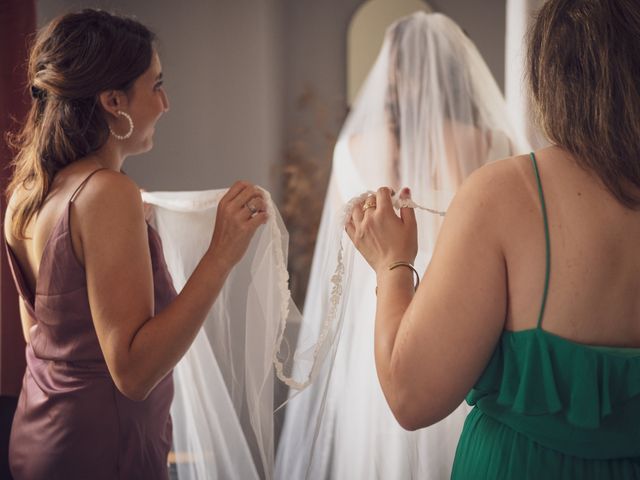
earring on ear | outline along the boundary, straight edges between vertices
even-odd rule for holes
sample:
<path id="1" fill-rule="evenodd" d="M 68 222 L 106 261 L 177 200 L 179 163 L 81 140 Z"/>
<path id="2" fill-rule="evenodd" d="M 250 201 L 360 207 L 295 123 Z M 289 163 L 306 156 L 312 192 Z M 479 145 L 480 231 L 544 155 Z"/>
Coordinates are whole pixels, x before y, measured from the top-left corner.
<path id="1" fill-rule="evenodd" d="M 132 135 L 134 128 L 133 120 L 129 114 L 123 111 L 118 111 L 115 113 L 119 116 L 124 116 L 128 120 L 129 124 L 129 129 L 127 133 L 123 135 L 117 135 L 109 125 L 110 134 L 114 137 L 119 140 L 123 140 L 127 139 Z"/>

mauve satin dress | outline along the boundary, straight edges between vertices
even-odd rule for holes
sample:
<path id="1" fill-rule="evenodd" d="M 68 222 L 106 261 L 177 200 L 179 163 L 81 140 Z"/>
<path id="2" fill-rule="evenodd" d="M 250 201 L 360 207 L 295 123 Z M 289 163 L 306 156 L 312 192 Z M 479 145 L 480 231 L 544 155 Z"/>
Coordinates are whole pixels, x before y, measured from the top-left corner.
<path id="1" fill-rule="evenodd" d="M 138 402 L 127 399 L 116 387 L 109 373 L 98 341 L 89 306 L 85 271 L 73 252 L 69 223 L 70 201 L 65 212 L 54 228 L 42 254 L 35 295 L 31 292 L 13 252 L 7 247 L 8 256 L 18 290 L 35 322 L 30 331 L 30 343 L 26 349 L 27 367 L 11 432 L 9 452 L 11 472 L 16 480 L 168 479 L 167 457 L 172 441 L 172 425 L 169 411 L 173 396 L 173 382 L 171 372 L 156 386 L 146 400 Z M 148 226 L 149 245 L 153 269 L 155 312 L 161 311 L 176 295 L 164 258 L 159 235 Z"/>

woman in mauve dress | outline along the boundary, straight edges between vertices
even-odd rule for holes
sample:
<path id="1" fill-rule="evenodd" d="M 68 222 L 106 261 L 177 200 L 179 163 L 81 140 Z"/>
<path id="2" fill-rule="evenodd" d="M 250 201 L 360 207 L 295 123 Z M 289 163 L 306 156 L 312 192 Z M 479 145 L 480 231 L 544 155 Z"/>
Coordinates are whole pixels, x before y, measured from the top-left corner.
<path id="1" fill-rule="evenodd" d="M 120 171 L 126 157 L 151 150 L 156 121 L 170 108 L 162 84 L 161 61 L 154 47 L 154 35 L 141 23 L 101 11 L 88 10 L 57 17 L 38 34 L 30 55 L 28 76 L 33 99 L 27 122 L 11 141 L 16 148 L 13 177 L 8 189 L 9 202 L 4 227 L 8 257 L 20 295 L 21 320 L 26 341 L 27 368 L 10 438 L 10 468 L 15 479 L 168 479 L 167 458 L 172 439 L 170 408 L 173 395 L 172 369 L 188 349 L 230 271 L 243 255 L 256 229 L 266 221 L 264 199 L 257 188 L 245 182 L 234 183 L 220 203 L 211 245 L 179 295 L 175 292 L 165 264 L 158 234 L 146 223 L 138 185 Z"/>

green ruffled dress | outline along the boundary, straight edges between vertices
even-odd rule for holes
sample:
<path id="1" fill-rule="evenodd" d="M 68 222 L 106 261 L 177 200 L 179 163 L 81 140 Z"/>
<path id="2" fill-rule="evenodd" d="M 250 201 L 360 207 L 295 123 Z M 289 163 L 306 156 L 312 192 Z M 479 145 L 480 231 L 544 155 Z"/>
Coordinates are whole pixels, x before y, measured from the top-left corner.
<path id="1" fill-rule="evenodd" d="M 452 479 L 545 479 L 640 479 L 640 348 L 590 346 L 571 341 L 545 331 L 541 327 L 549 283 L 550 255 L 549 229 L 543 193 L 535 156 L 530 153 L 538 184 L 544 221 L 546 242 L 546 277 L 542 304 L 536 328 L 522 331 L 504 331 L 490 362 L 467 398 L 467 402 L 474 407 L 467 418 L 458 446 L 452 472 Z"/>

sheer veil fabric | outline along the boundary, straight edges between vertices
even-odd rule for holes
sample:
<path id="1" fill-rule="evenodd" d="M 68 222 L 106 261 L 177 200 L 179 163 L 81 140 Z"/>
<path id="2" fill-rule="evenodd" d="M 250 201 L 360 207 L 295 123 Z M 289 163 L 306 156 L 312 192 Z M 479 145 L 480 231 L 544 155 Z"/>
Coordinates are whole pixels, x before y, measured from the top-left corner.
<path id="1" fill-rule="evenodd" d="M 522 136 L 513 129 L 502 94 L 475 46 L 454 22 L 441 14 L 416 13 L 393 24 L 387 31 L 382 49 L 343 127 L 334 150 L 333 166 L 316 246 L 298 346 L 309 344 L 330 325 L 330 342 L 325 346 L 327 362 L 315 365 L 318 370 L 310 387 L 290 396 L 276 459 L 275 479 L 338 479 L 407 478 L 444 479 L 450 476 L 455 449 L 467 411 L 463 404 L 442 422 L 415 432 L 406 432 L 397 423 L 387 405 L 377 379 L 374 358 L 375 275 L 344 234 L 344 223 L 351 199 L 385 184 L 397 190 L 408 185 L 416 203 L 437 211 L 445 211 L 461 182 L 476 169 L 490 161 L 528 151 Z M 443 217 L 417 211 L 420 250 L 415 265 L 422 272 L 428 264 Z"/>
<path id="2" fill-rule="evenodd" d="M 286 266 L 288 235 L 280 216 L 265 190 L 269 219 L 267 224 L 259 228 L 242 260 L 234 267 L 192 345 L 174 370 L 175 395 L 171 410 L 177 470 L 180 480 L 210 479 L 272 479 L 274 464 L 274 388 L 278 379 L 292 386 L 309 384 L 313 362 L 300 361 L 296 371 L 300 375 L 293 378 L 292 357 L 284 340 L 284 330 L 291 324 L 298 326 L 302 317 L 290 297 Z M 142 199 L 153 208 L 153 224 L 161 237 L 165 259 L 176 289 L 180 291 L 206 251 L 211 241 L 218 203 L 227 190 L 211 190 L 199 192 L 145 192 Z"/>
<path id="3" fill-rule="evenodd" d="M 174 369 L 174 398 L 171 410 L 177 471 L 180 480 L 213 479 L 272 479 L 274 470 L 274 412 L 279 406 L 275 404 L 274 393 L 277 382 L 282 382 L 294 392 L 303 390 L 313 383 L 328 355 L 334 351 L 338 321 L 343 317 L 341 293 L 347 285 L 335 275 L 325 304 L 329 305 L 321 328 L 310 335 L 300 336 L 296 346 L 287 342 L 293 332 L 299 332 L 302 318 L 289 292 L 286 260 L 288 256 L 288 233 L 268 192 L 263 190 L 269 216 L 267 223 L 258 229 L 243 259 L 234 267 L 190 348 Z M 218 204 L 227 189 L 195 192 L 143 192 L 143 201 L 153 209 L 153 225 L 161 237 L 165 260 L 176 290 L 180 291 L 208 248 L 212 237 Z M 349 259 L 340 257 L 338 264 L 349 269 Z"/>

